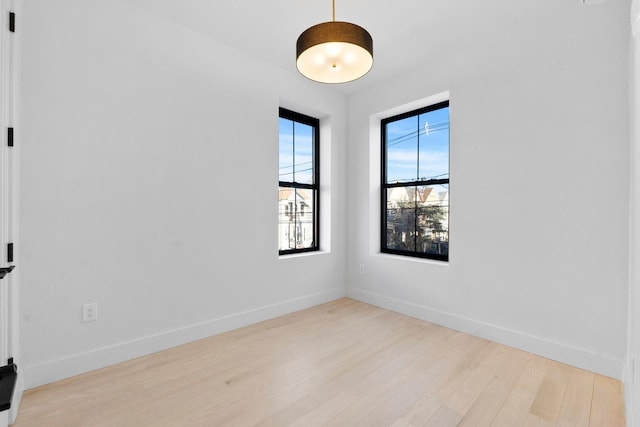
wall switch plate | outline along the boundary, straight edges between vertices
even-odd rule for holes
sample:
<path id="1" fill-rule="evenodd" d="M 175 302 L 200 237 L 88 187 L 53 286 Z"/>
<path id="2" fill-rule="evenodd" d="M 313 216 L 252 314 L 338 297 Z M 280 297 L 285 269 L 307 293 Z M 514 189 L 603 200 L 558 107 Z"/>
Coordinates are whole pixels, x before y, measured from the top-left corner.
<path id="1" fill-rule="evenodd" d="M 83 321 L 86 322 L 97 321 L 98 317 L 98 310 L 97 303 L 86 303 L 88 304 L 83 304 Z"/>
<path id="2" fill-rule="evenodd" d="M 360 264 L 359 269 L 359 270 L 362 275 L 365 271 L 365 269 L 364 264 Z"/>

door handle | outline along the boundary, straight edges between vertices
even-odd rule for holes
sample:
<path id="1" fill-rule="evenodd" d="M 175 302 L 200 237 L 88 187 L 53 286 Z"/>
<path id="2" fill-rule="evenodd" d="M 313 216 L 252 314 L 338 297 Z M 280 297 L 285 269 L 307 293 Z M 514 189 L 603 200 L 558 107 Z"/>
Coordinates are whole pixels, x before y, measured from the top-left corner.
<path id="1" fill-rule="evenodd" d="M 0 268 L 0 280 L 2 279 L 15 268 L 15 265 L 12 265 L 8 267 L 4 267 Z"/>

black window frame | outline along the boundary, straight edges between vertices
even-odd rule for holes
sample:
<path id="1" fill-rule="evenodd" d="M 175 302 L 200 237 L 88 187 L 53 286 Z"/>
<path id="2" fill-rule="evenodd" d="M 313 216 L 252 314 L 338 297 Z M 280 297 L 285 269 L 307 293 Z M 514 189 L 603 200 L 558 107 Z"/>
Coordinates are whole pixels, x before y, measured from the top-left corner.
<path id="1" fill-rule="evenodd" d="M 310 190 L 313 195 L 314 208 L 312 212 L 313 232 L 313 242 L 311 247 L 279 250 L 279 255 L 286 255 L 317 251 L 320 250 L 320 152 L 320 120 L 316 118 L 281 107 L 279 109 L 279 118 L 282 118 L 310 126 L 313 128 L 313 179 L 313 184 L 304 183 L 300 183 L 293 181 L 283 181 L 279 180 L 279 187 L 284 188 L 291 188 L 294 192 L 300 189 Z M 293 203 L 292 209 L 289 209 L 289 216 L 294 218 L 298 210 L 297 203 Z M 304 212 L 308 215 L 308 211 Z"/>
<path id="2" fill-rule="evenodd" d="M 407 118 L 420 115 L 428 112 L 450 107 L 449 99 L 427 106 L 386 118 L 381 120 L 381 224 L 380 247 L 382 253 L 386 253 L 449 262 L 449 249 L 446 255 L 442 254 L 429 253 L 397 249 L 388 247 L 387 211 L 387 195 L 388 189 L 398 187 L 409 187 L 430 186 L 441 184 L 447 184 L 450 192 L 450 141 L 448 146 L 449 152 L 448 178 L 423 180 L 417 179 L 413 181 L 389 183 L 387 183 L 387 153 L 386 138 L 387 124 Z M 449 204 L 447 207 L 447 231 L 449 228 Z M 414 214 L 417 229 L 417 221 L 418 215 Z M 413 237 L 417 239 L 417 235 Z"/>

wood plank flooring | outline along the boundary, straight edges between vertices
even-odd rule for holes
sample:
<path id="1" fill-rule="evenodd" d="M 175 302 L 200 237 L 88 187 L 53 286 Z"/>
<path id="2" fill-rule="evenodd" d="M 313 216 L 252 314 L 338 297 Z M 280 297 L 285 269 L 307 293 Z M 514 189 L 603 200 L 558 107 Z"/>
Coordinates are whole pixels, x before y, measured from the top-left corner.
<path id="1" fill-rule="evenodd" d="M 293 426 L 302 427 L 325 426 L 420 426 L 439 427 L 456 426 L 491 427 L 548 426 L 620 427 L 625 426 L 622 387 L 618 381 L 459 332 L 348 299 L 336 301 L 31 390 L 25 393 L 15 427 L 128 427 Z"/>

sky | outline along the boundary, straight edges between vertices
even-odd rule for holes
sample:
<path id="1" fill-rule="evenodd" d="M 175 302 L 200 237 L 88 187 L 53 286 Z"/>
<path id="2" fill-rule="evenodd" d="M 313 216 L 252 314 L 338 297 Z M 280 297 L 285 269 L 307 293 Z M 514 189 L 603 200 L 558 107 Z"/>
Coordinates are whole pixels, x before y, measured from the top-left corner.
<path id="1" fill-rule="evenodd" d="M 279 181 L 294 181 L 299 183 L 312 184 L 313 177 L 312 173 L 313 159 L 313 127 L 308 125 L 297 122 L 279 117 Z"/>
<path id="2" fill-rule="evenodd" d="M 404 182 L 420 179 L 441 178 L 449 178 L 449 108 L 447 107 L 388 123 L 387 126 L 387 151 L 386 155 L 387 167 L 387 183 Z M 312 183 L 313 147 L 313 130 L 311 126 L 283 118 L 279 118 L 279 181 L 294 181 L 300 183 Z"/>
<path id="3" fill-rule="evenodd" d="M 386 124 L 387 136 L 387 149 L 386 153 L 387 171 L 387 183 L 404 182 L 420 179 L 443 178 L 449 178 L 449 108 L 447 107 L 388 123 Z"/>

